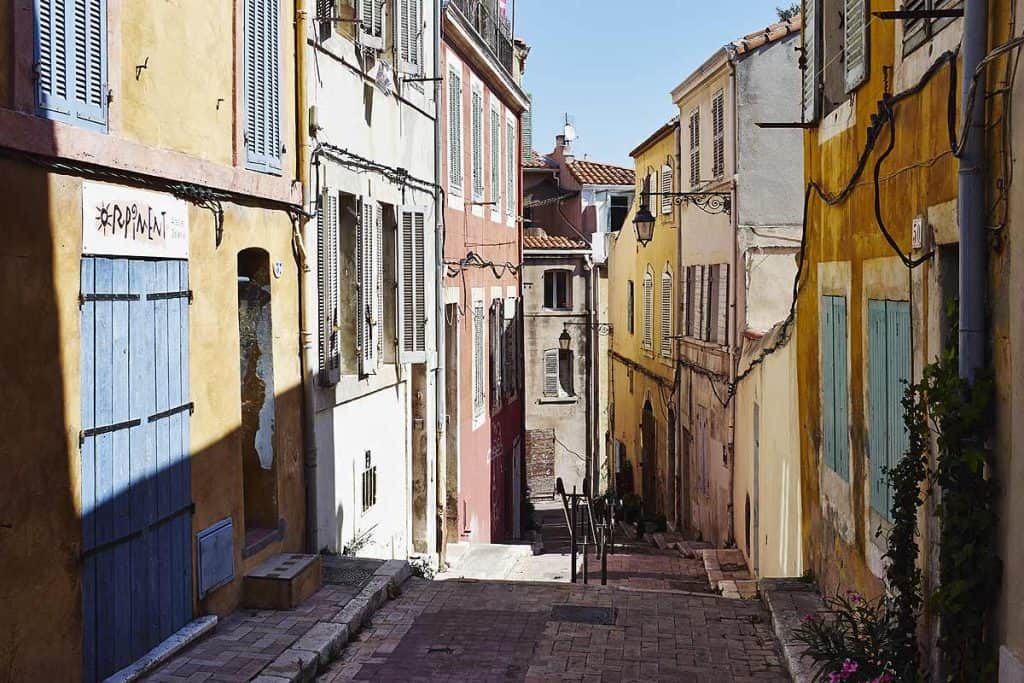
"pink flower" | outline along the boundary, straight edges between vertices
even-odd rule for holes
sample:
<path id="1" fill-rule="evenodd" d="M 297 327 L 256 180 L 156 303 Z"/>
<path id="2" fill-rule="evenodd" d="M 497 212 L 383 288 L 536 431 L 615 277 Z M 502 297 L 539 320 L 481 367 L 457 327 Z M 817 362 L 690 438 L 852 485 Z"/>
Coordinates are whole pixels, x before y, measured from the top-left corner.
<path id="1" fill-rule="evenodd" d="M 859 668 L 858 663 L 849 659 L 846 659 L 843 664 L 842 669 L 843 678 L 847 678 L 854 673 L 856 673 Z"/>
<path id="2" fill-rule="evenodd" d="M 894 680 L 893 676 L 889 673 L 885 672 L 871 681 L 871 683 L 890 683 Z"/>
<path id="3" fill-rule="evenodd" d="M 850 590 L 845 593 L 850 601 L 855 604 L 863 602 L 864 600 L 863 596 L 856 591 Z"/>
<path id="4" fill-rule="evenodd" d="M 828 679 L 829 683 L 839 683 L 843 678 L 839 672 L 830 672 L 828 675 Z"/>

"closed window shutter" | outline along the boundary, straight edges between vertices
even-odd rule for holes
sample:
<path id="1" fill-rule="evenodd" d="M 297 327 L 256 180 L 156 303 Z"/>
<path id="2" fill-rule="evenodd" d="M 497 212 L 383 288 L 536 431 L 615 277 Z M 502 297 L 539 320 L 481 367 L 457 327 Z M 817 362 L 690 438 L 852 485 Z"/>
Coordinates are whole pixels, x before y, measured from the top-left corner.
<path id="1" fill-rule="evenodd" d="M 71 105 L 69 97 L 69 81 L 73 80 L 74 66 L 68 45 L 69 5 L 74 0 L 36 0 L 36 27 L 37 97 L 38 105 L 41 109 L 67 115 L 71 114 Z"/>
<path id="2" fill-rule="evenodd" d="M 501 199 L 502 188 L 501 179 L 502 160 L 501 153 L 501 121 L 500 112 L 492 107 L 490 120 L 491 168 L 491 195 L 489 200 L 493 203 L 491 207 L 492 214 L 501 215 L 502 208 Z"/>
<path id="3" fill-rule="evenodd" d="M 375 374 L 377 369 L 378 327 L 377 323 L 378 291 L 376 284 L 378 249 L 376 243 L 376 203 L 364 197 L 361 202 L 357 241 L 357 270 L 359 274 L 358 297 L 357 344 L 359 348 L 360 374 L 365 376 Z"/>
<path id="4" fill-rule="evenodd" d="M 717 299 L 716 305 L 717 313 L 715 339 L 718 343 L 725 345 L 729 343 L 728 334 L 729 302 L 729 264 L 720 264 L 717 268 L 717 285 L 716 289 Z"/>
<path id="5" fill-rule="evenodd" d="M 532 135 L 532 96 L 527 94 L 528 107 L 521 117 L 521 129 L 522 142 L 521 157 L 524 162 L 528 162 L 532 161 L 533 154 Z"/>
<path id="6" fill-rule="evenodd" d="M 245 110 L 246 128 L 244 134 L 246 150 L 246 167 L 253 171 L 276 173 L 281 172 L 280 91 L 279 35 L 279 0 L 245 0 L 245 37 L 244 66 Z"/>
<path id="7" fill-rule="evenodd" d="M 690 187 L 697 186 L 700 182 L 700 116 L 699 109 L 692 111 L 690 118 L 689 130 L 690 138 Z"/>
<path id="8" fill-rule="evenodd" d="M 317 0 L 316 5 L 316 13 L 319 20 L 319 36 L 321 40 L 328 40 L 331 36 L 333 32 L 333 23 L 331 19 L 336 18 L 336 4 L 338 0 Z"/>
<path id="9" fill-rule="evenodd" d="M 74 98 L 77 118 L 96 124 L 104 124 L 106 120 L 106 6 L 106 0 L 74 0 Z"/>
<path id="10" fill-rule="evenodd" d="M 681 274 L 681 288 L 680 305 L 678 309 L 680 312 L 679 334 L 683 336 L 689 336 L 690 332 L 689 327 L 690 322 L 689 305 L 690 284 L 689 280 L 691 275 L 692 270 L 690 267 L 686 267 Z"/>
<path id="11" fill-rule="evenodd" d="M 724 103 L 724 94 L 720 91 L 714 96 L 712 109 L 713 137 L 713 174 L 715 178 L 719 178 L 724 174 L 725 168 Z"/>
<path id="12" fill-rule="evenodd" d="M 419 76 L 422 72 L 422 33 L 423 29 L 422 8 L 423 0 L 397 0 L 397 33 L 399 57 L 399 70 L 403 73 Z"/>
<path id="13" fill-rule="evenodd" d="M 359 23 L 359 34 L 361 42 L 368 47 L 380 50 L 384 48 L 384 2 L 380 0 L 356 0 Z"/>
<path id="14" fill-rule="evenodd" d="M 384 346 L 383 332 L 385 328 L 384 321 L 383 247 L 383 208 L 380 204 L 374 203 L 375 211 L 375 217 L 373 241 L 374 255 L 374 263 L 373 284 L 375 293 L 374 302 L 374 314 L 373 321 L 376 344 L 375 352 L 378 364 L 383 356 Z"/>
<path id="15" fill-rule="evenodd" d="M 559 394 L 559 350 L 548 350 L 544 352 L 543 365 L 544 374 L 543 393 L 545 397 L 557 397 Z"/>
<path id="16" fill-rule="evenodd" d="M 482 302 L 474 303 L 473 317 L 473 342 L 474 418 L 479 418 L 483 416 L 485 403 L 484 397 L 485 393 L 484 388 L 484 306 Z"/>
<path id="17" fill-rule="evenodd" d="M 653 276 L 648 272 L 644 277 L 642 285 L 643 289 L 642 314 L 642 344 L 644 349 L 653 350 L 652 328 L 653 306 Z"/>
<path id="18" fill-rule="evenodd" d="M 472 165 L 473 198 L 477 201 L 482 201 L 484 197 L 484 172 L 483 165 L 484 161 L 483 150 L 483 101 L 482 94 L 477 90 L 473 90 L 471 98 L 472 106 L 471 116 L 472 136 L 471 143 Z"/>
<path id="19" fill-rule="evenodd" d="M 35 0 L 36 24 L 37 104 L 42 111 L 55 113 L 59 117 L 99 127 L 105 126 L 107 118 L 107 0 Z"/>
<path id="20" fill-rule="evenodd" d="M 649 204 L 648 208 L 652 215 L 656 215 L 658 210 L 658 200 L 657 195 L 659 183 L 657 171 L 652 171 L 649 175 L 648 179 L 649 193 Z"/>
<path id="21" fill-rule="evenodd" d="M 515 153 L 516 148 L 516 141 L 515 124 L 511 122 L 507 122 L 506 127 L 507 164 L 506 173 L 506 212 L 508 217 L 514 218 L 519 205 L 516 199 L 516 194 L 518 167 L 516 161 L 517 157 Z"/>
<path id="22" fill-rule="evenodd" d="M 338 247 L 339 233 L 339 211 L 337 194 L 325 189 L 321 197 L 317 219 L 318 313 L 320 333 L 318 347 L 319 371 L 319 380 L 322 386 L 332 386 L 340 380 L 339 314 L 339 251 Z"/>
<path id="23" fill-rule="evenodd" d="M 834 392 L 834 459 L 836 470 L 845 480 L 849 481 L 849 393 L 847 345 L 847 314 L 845 297 L 832 297 L 833 326 Z M 899 424 L 903 424 L 901 415 Z"/>
<path id="24" fill-rule="evenodd" d="M 494 300 L 491 305 L 490 310 L 489 342 L 490 354 L 490 374 L 491 380 L 490 393 L 492 410 L 496 410 L 501 407 L 502 389 L 502 351 L 501 320 L 503 313 L 501 300 Z"/>
<path id="25" fill-rule="evenodd" d="M 515 357 L 516 349 L 515 330 L 517 303 L 516 299 L 508 298 L 503 305 L 502 326 L 503 332 L 502 336 L 504 348 L 502 357 L 503 363 L 502 371 L 503 375 L 502 384 L 506 395 L 513 395 L 515 391 Z"/>
<path id="26" fill-rule="evenodd" d="M 674 187 L 673 178 L 673 170 L 671 166 L 666 164 L 662 167 L 661 174 L 661 208 L 663 214 L 672 214 L 672 198 L 669 194 L 673 192 Z"/>
<path id="27" fill-rule="evenodd" d="M 660 352 L 663 357 L 671 357 L 672 353 L 672 337 L 673 331 L 672 327 L 673 323 L 672 319 L 673 301 L 673 279 L 670 273 L 666 272 L 662 274 L 660 312 L 661 317 L 660 324 Z"/>
<path id="28" fill-rule="evenodd" d="M 802 110 L 804 122 L 814 122 L 818 119 L 819 113 L 820 55 L 819 45 L 820 39 L 818 22 L 820 14 L 819 7 L 820 0 L 803 0 L 803 11 L 802 38 L 803 42 L 802 63 Z"/>
<path id="29" fill-rule="evenodd" d="M 911 19 L 903 21 L 903 40 L 904 54 L 907 54 L 924 43 L 928 39 L 930 25 L 928 19 Z M 928 9 L 929 0 L 905 0 L 901 9 L 909 11 L 922 11 Z"/>
<path id="30" fill-rule="evenodd" d="M 867 56 L 867 37 L 866 0 L 845 0 L 844 45 L 844 60 L 846 84 L 847 90 L 853 90 L 866 79 Z"/>
<path id="31" fill-rule="evenodd" d="M 710 315 L 710 284 L 711 280 L 710 275 L 711 267 L 702 265 L 697 267 L 698 276 L 700 280 L 700 297 L 698 301 L 698 328 L 695 336 L 700 340 L 707 341 L 708 337 L 708 322 Z"/>
<path id="32" fill-rule="evenodd" d="M 403 363 L 424 363 L 426 346 L 425 335 L 426 331 L 425 278 L 425 232 L 426 210 L 415 207 L 402 207 L 399 211 L 399 310 L 399 337 Z"/>
<path id="33" fill-rule="evenodd" d="M 629 334 L 634 334 L 635 324 L 634 282 L 631 280 L 627 281 L 626 298 L 626 307 L 627 326 Z"/>
<path id="34" fill-rule="evenodd" d="M 449 81 L 448 105 L 449 113 L 449 134 L 448 138 L 449 148 L 449 174 L 450 188 L 453 192 L 461 193 L 463 185 L 463 157 L 461 144 L 462 140 L 462 121 L 461 114 L 462 96 L 461 77 L 453 72 L 449 72 Z"/>

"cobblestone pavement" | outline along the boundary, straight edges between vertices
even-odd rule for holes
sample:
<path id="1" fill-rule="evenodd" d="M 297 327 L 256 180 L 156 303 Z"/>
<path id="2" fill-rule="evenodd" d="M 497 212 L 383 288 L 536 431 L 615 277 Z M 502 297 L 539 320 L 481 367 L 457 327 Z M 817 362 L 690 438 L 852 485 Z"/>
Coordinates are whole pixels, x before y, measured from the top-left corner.
<path id="1" fill-rule="evenodd" d="M 771 629 L 769 615 L 758 602 L 731 600 L 711 595 L 548 583 L 453 581 L 435 582 L 410 579 L 401 598 L 387 604 L 322 677 L 320 681 L 515 681 L 739 681 L 788 680 Z"/>
<path id="2" fill-rule="evenodd" d="M 295 609 L 283 611 L 241 609 L 220 620 L 212 634 L 177 655 L 141 680 L 157 683 L 209 682 L 238 683 L 250 681 L 319 621 L 329 620 L 347 605 L 383 562 L 375 560 L 357 560 L 353 558 L 341 558 L 334 562 L 325 557 L 323 587 Z"/>

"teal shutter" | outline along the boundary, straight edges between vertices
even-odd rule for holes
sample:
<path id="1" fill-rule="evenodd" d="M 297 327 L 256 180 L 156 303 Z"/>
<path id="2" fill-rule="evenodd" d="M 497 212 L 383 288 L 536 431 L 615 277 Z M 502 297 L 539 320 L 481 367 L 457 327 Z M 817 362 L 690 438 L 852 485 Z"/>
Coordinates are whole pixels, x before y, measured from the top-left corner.
<path id="1" fill-rule="evenodd" d="M 888 397 L 887 395 L 889 421 L 888 428 L 888 468 L 893 468 L 902 460 L 909 447 L 909 440 L 903 418 L 902 399 L 910 380 L 910 348 L 910 311 L 909 302 L 888 301 L 886 305 L 887 323 L 887 366 L 888 374 L 887 383 Z M 892 496 L 887 486 L 887 511 L 892 508 Z"/>
<path id="2" fill-rule="evenodd" d="M 821 399 L 823 446 L 823 457 L 826 465 L 836 471 L 835 408 L 835 360 L 834 353 L 835 341 L 834 308 L 831 296 L 823 296 L 821 302 L 821 360 L 822 376 L 821 380 L 822 394 Z"/>
<path id="3" fill-rule="evenodd" d="M 106 0 L 35 0 L 35 47 L 37 104 L 42 114 L 58 120 L 80 123 L 99 129 L 105 128 L 107 116 L 106 76 L 107 70 L 107 51 Z"/>
<path id="4" fill-rule="evenodd" d="M 849 448 L 849 400 L 847 306 L 845 297 L 832 297 L 833 316 L 834 402 L 834 454 L 835 470 L 844 480 L 849 481 L 850 475 Z"/>
<path id="5" fill-rule="evenodd" d="M 244 11 L 244 43 L 243 72 L 244 90 L 246 166 L 249 170 L 279 174 L 281 170 L 280 92 L 279 19 L 279 0 L 245 0 Z"/>
<path id="6" fill-rule="evenodd" d="M 869 445 L 871 500 L 871 507 L 881 515 L 888 517 L 888 497 L 886 479 L 882 469 L 888 464 L 887 431 L 888 414 L 887 409 L 888 396 L 886 388 L 887 362 L 886 325 L 886 302 L 882 301 L 870 300 L 868 306 L 868 361 L 869 383 L 868 391 L 869 405 Z"/>
<path id="7" fill-rule="evenodd" d="M 885 470 L 895 467 L 906 453 L 909 446 L 909 439 L 904 425 L 902 399 L 911 377 L 911 316 L 909 303 L 904 301 L 879 301 L 871 300 L 869 304 L 869 382 L 870 417 L 869 435 L 871 464 L 872 507 L 887 519 L 891 519 L 892 496 Z"/>

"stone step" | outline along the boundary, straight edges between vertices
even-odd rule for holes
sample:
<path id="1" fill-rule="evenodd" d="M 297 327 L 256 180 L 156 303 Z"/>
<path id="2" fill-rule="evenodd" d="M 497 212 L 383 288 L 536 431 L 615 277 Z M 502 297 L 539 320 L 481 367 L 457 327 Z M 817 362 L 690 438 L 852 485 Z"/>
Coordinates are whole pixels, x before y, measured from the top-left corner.
<path id="1" fill-rule="evenodd" d="M 296 607 L 319 589 L 322 583 L 322 563 L 319 555 L 288 554 L 278 554 L 270 558 L 248 573 L 243 580 L 243 603 L 245 607 L 253 609 L 288 610 Z"/>

